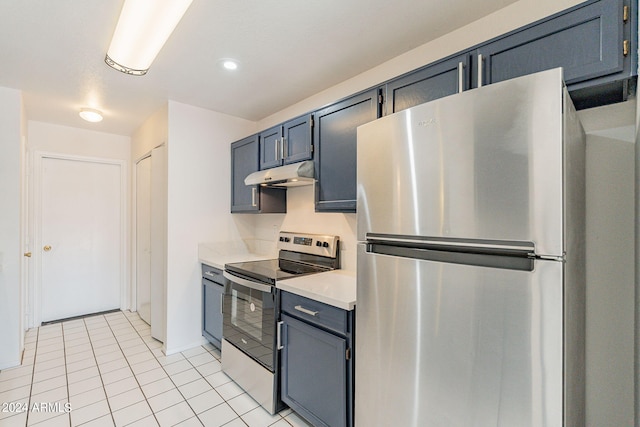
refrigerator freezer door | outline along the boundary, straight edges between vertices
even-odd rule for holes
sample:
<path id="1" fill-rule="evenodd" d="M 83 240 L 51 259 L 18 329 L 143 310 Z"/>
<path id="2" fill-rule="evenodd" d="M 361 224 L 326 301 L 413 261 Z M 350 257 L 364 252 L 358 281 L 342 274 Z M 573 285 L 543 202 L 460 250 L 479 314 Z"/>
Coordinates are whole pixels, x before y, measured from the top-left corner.
<path id="1" fill-rule="evenodd" d="M 388 116 L 358 128 L 358 189 L 357 220 L 358 240 L 364 241 L 368 232 L 391 235 L 475 239 L 484 240 L 534 242 L 537 255 L 562 256 L 566 250 L 563 246 L 563 87 L 561 69 L 556 69 L 475 89 L 431 102 Z"/>
<path id="2" fill-rule="evenodd" d="M 358 263 L 357 313 L 355 427 L 384 426 L 422 427 L 426 426 L 447 427 L 492 426 L 550 427 L 563 425 L 563 359 L 562 262 L 536 260 L 532 271 L 455 264 L 369 253 L 364 244 L 358 244 Z"/>

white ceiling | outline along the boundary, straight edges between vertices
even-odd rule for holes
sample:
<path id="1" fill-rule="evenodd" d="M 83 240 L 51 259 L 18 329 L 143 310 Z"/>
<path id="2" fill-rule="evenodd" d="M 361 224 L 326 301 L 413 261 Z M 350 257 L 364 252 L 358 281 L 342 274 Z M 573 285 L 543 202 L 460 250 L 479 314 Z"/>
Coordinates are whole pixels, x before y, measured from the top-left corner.
<path id="1" fill-rule="evenodd" d="M 0 86 L 23 90 L 27 119 L 129 135 L 168 99 L 256 121 L 453 30 L 506 6 L 514 0 L 195 0 L 145 76 L 129 76 L 109 68 L 103 61 L 124 0 L 0 0 Z M 85 123 L 77 115 L 81 107 L 98 108 L 105 113 L 104 121 L 97 124 Z M 240 69 L 233 74 L 220 68 L 219 59 L 228 57 L 240 60 Z"/>

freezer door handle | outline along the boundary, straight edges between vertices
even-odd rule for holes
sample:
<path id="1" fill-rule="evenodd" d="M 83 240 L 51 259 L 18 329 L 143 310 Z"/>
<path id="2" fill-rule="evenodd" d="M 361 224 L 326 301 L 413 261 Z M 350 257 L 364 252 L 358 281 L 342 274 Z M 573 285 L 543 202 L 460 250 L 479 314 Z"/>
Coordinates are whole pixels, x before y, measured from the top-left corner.
<path id="1" fill-rule="evenodd" d="M 367 242 L 420 248 L 427 249 L 464 251 L 473 252 L 505 253 L 515 255 L 532 257 L 535 253 L 535 246 L 533 242 L 478 240 L 470 239 L 448 238 L 438 238 L 426 236 L 412 236 L 390 235 L 371 233 L 367 233 L 366 238 Z"/>
<path id="2" fill-rule="evenodd" d="M 534 258 L 501 254 L 482 253 L 432 249 L 403 246 L 395 246 L 387 244 L 377 243 L 366 243 L 366 250 L 367 253 L 403 258 L 437 262 L 442 262 L 456 264 L 525 271 L 533 271 L 535 262 Z"/>

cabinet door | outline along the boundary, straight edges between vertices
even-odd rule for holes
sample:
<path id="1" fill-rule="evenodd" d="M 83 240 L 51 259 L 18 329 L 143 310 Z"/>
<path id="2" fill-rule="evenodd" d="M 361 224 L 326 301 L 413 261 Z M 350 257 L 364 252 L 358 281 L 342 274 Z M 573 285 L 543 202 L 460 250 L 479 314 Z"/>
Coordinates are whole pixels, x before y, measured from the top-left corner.
<path id="1" fill-rule="evenodd" d="M 357 135 L 356 130 L 358 126 L 378 118 L 380 112 L 378 96 L 379 90 L 373 89 L 337 103 L 315 113 L 314 140 L 317 149 L 314 156 L 316 179 L 315 208 L 316 212 L 356 212 L 356 164 L 357 154 L 356 149 Z"/>
<path id="2" fill-rule="evenodd" d="M 462 54 L 430 65 L 412 73 L 388 82 L 387 89 L 386 114 L 391 114 L 433 100 L 469 89 L 471 72 L 468 54 Z"/>
<path id="3" fill-rule="evenodd" d="M 496 41 L 479 48 L 477 53 L 482 56 L 481 70 L 482 84 L 489 84 L 536 72 L 558 67 L 564 67 L 564 78 L 567 85 L 622 71 L 624 58 L 623 49 L 623 0 L 602 0 L 572 9 L 539 23 L 524 28 Z"/>
<path id="4" fill-rule="evenodd" d="M 260 170 L 262 170 L 282 165 L 282 148 L 281 143 L 282 126 L 277 126 L 259 133 L 260 157 Z"/>
<path id="5" fill-rule="evenodd" d="M 203 335 L 213 344 L 219 348 L 221 343 L 223 318 L 222 317 L 222 300 L 224 291 L 224 287 L 215 283 L 211 282 L 207 280 L 203 280 Z"/>
<path id="6" fill-rule="evenodd" d="M 347 427 L 347 379 L 346 340 L 283 314 L 282 316 L 283 326 L 282 373 L 281 380 L 282 400 L 297 412 L 316 426 Z"/>
<path id="7" fill-rule="evenodd" d="M 257 186 L 246 186 L 244 180 L 249 174 L 258 170 L 258 136 L 255 135 L 231 144 L 231 213 L 248 212 L 258 212 L 258 207 Z"/>
<path id="8" fill-rule="evenodd" d="M 284 142 L 284 164 L 288 164 L 312 159 L 312 116 L 310 114 L 290 121 L 284 124 L 283 128 Z"/>

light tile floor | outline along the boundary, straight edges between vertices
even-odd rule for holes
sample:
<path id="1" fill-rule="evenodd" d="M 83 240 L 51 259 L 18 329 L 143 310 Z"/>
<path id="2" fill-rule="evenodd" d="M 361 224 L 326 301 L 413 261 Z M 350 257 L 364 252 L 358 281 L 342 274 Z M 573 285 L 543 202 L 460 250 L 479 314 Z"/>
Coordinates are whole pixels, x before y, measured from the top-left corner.
<path id="1" fill-rule="evenodd" d="M 162 344 L 151 337 L 150 328 L 135 312 L 114 312 L 40 327 L 27 331 L 22 366 L 0 371 L 0 426 L 144 426 L 268 427 L 309 427 L 307 423 L 290 409 L 271 416 L 227 376 L 221 371 L 220 352 L 209 344 L 165 357 L 161 351 Z"/>

